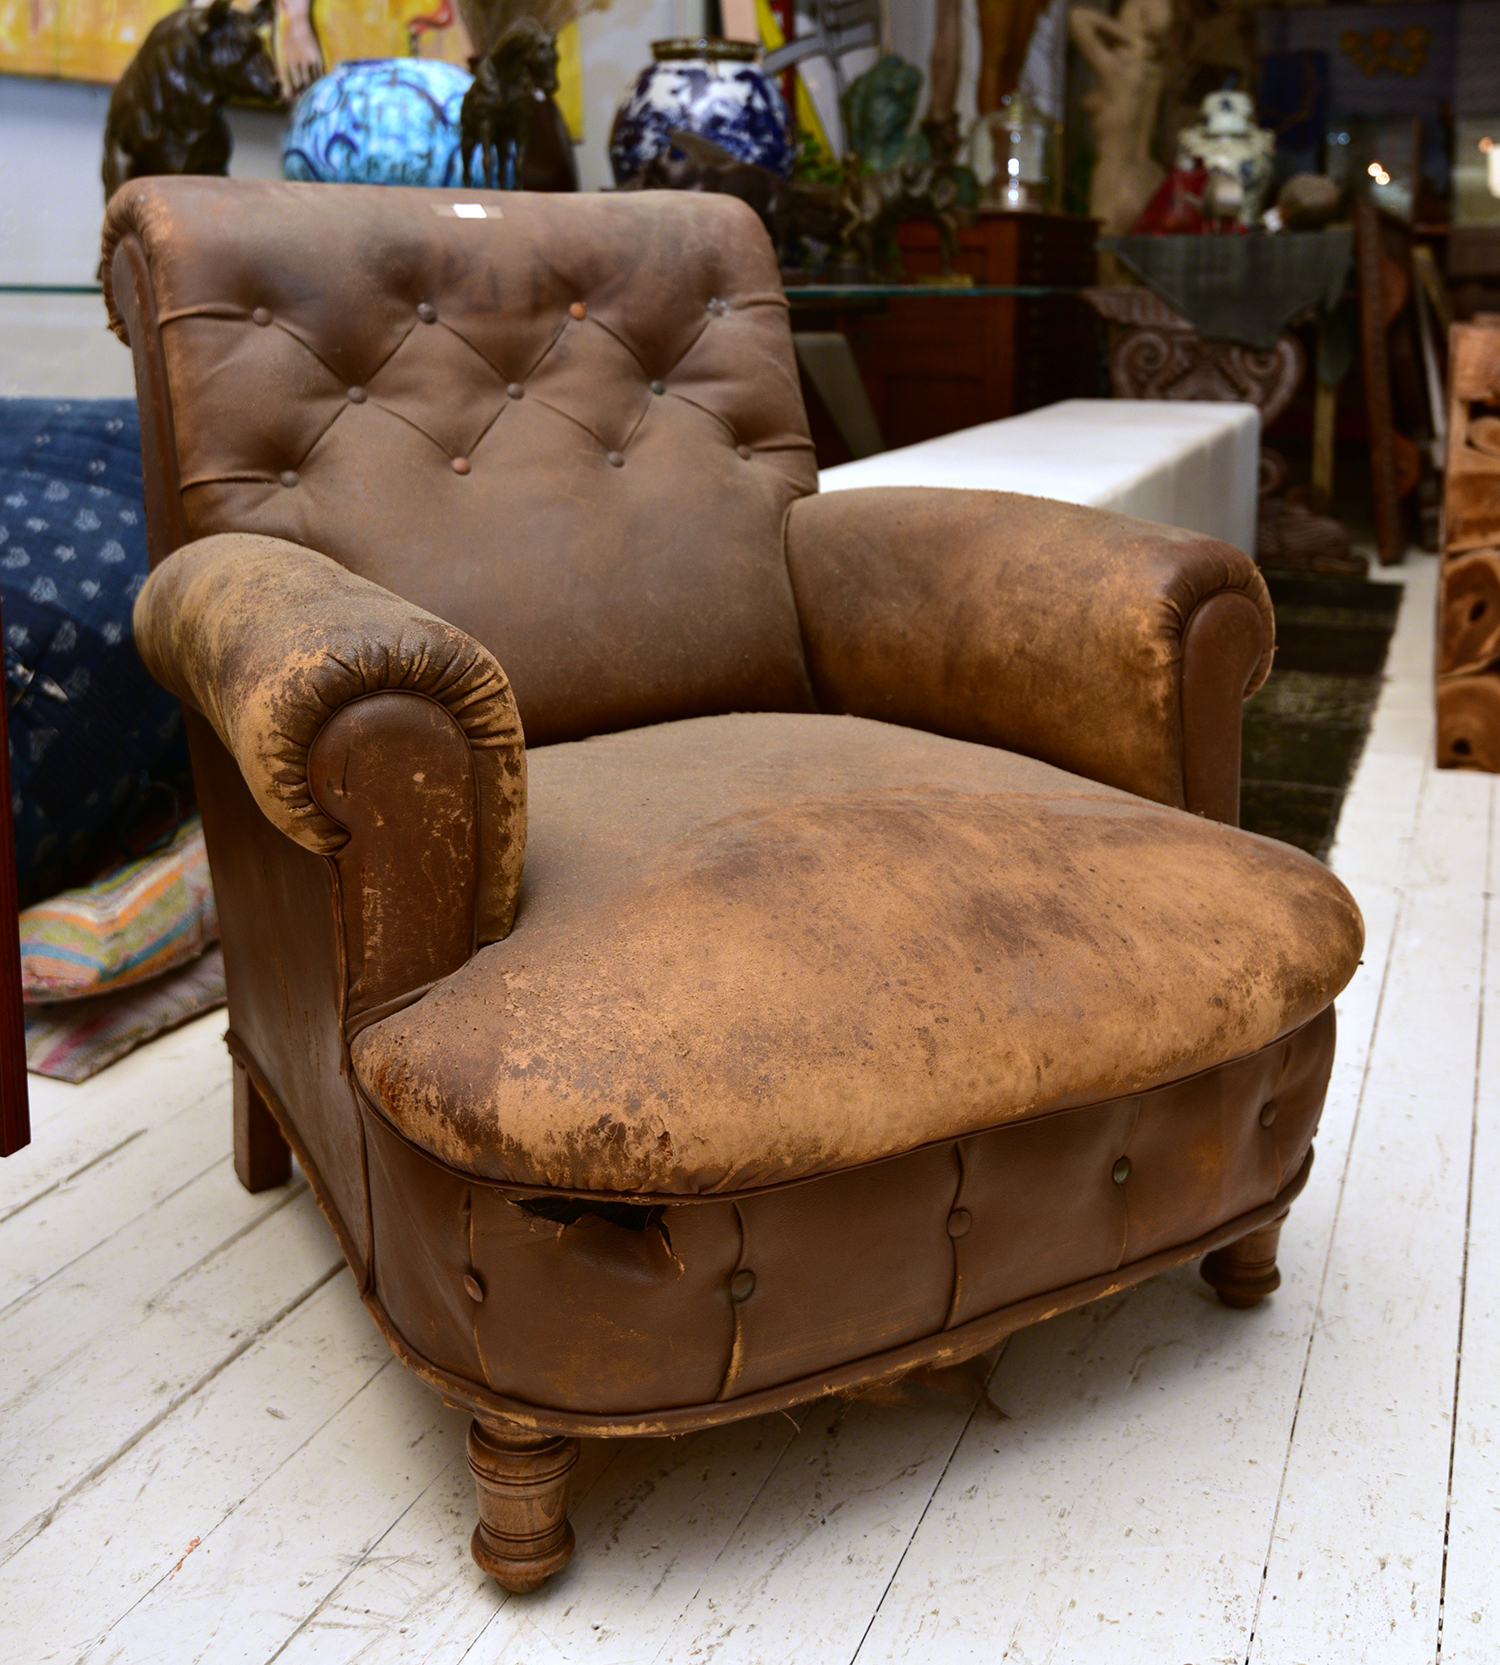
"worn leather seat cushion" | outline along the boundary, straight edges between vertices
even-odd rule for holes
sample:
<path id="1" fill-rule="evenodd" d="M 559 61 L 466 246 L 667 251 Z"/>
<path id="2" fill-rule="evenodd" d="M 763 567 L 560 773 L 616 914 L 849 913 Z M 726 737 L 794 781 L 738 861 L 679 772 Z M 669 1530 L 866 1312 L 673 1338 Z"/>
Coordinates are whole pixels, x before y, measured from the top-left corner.
<path id="1" fill-rule="evenodd" d="M 696 719 L 532 751 L 528 857 L 516 929 L 403 1010 L 363 1030 L 351 1046 L 360 1084 L 398 1131 L 457 1170 L 521 1185 L 644 1196 L 735 1191 L 828 1173 L 1051 1110 L 1135 1094 L 1249 1054 L 1317 1014 L 1353 973 L 1363 940 L 1359 913 L 1345 890 L 1319 863 L 1289 847 L 1106 788 L 1011 753 L 851 717 L 755 714 Z"/>

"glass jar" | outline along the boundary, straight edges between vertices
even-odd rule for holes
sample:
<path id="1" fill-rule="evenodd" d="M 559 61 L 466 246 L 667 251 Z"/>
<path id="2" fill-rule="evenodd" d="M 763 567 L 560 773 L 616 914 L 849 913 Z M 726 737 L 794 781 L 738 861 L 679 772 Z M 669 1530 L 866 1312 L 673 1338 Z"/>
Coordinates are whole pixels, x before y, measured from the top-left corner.
<path id="1" fill-rule="evenodd" d="M 998 108 L 980 116 L 969 138 L 968 158 L 980 183 L 980 205 L 1015 210 L 1043 211 L 1056 208 L 1060 171 L 1058 167 L 1059 129 L 1020 90 L 1005 96 Z"/>

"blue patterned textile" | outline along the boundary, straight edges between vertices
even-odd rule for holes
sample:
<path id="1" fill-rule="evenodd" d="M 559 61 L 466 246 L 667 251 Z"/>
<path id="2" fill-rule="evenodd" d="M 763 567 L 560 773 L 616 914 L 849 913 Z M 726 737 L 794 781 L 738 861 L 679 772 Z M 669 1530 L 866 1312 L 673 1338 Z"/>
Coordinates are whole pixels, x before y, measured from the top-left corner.
<path id="1" fill-rule="evenodd" d="M 467 71 L 440 60 L 399 59 L 345 61 L 314 82 L 297 101 L 282 145 L 282 161 L 285 178 L 306 181 L 429 186 L 461 186 L 460 114 L 463 98 L 473 79 Z"/>
<path id="2" fill-rule="evenodd" d="M 743 161 L 754 163 L 783 175 L 789 175 L 794 157 L 787 106 L 775 81 L 753 62 L 670 59 L 653 63 L 639 75 L 617 110 L 610 137 L 610 159 L 617 185 L 634 177 L 652 157 L 670 147 L 670 133 L 677 128 L 706 138 Z"/>
<path id="3" fill-rule="evenodd" d="M 149 796 L 152 781 L 169 781 L 187 770 L 178 705 L 147 673 L 132 643 L 131 608 L 148 574 L 138 420 L 133 400 L 0 399 L 0 596 L 18 872 L 23 904 L 58 889 L 91 861 L 117 857 L 118 838 Z"/>

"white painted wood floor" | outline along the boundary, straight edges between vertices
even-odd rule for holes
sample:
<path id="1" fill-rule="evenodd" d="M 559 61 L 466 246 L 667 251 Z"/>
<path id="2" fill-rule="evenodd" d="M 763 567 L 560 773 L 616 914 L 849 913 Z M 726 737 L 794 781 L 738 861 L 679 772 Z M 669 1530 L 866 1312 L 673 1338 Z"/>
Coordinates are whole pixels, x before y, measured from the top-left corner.
<path id="1" fill-rule="evenodd" d="M 580 1551 L 569 1570 L 535 1596 L 506 1598 L 468 1560 L 474 1504 L 459 1415 L 445 1410 L 387 1354 L 303 1185 L 252 1199 L 236 1186 L 229 1158 L 229 1073 L 220 1014 L 153 1045 L 80 1089 L 34 1080 L 35 1145 L 0 1168 L 0 1658 L 16 1661 L 555 1662 L 994 1662 L 1313 1665 L 1500 1660 L 1500 953 L 1489 959 L 1495 778 L 1430 768 L 1430 646 L 1435 563 L 1413 555 L 1385 693 L 1344 817 L 1334 863 L 1363 903 L 1370 935 L 1365 965 L 1341 1004 L 1339 1054 L 1312 1179 L 1283 1236 L 1283 1289 L 1256 1313 L 1221 1309 L 1191 1267 L 1014 1337 L 993 1368 L 989 1400 L 921 1388 L 897 1405 L 831 1402 L 683 1440 L 586 1445 L 572 1507 Z"/>

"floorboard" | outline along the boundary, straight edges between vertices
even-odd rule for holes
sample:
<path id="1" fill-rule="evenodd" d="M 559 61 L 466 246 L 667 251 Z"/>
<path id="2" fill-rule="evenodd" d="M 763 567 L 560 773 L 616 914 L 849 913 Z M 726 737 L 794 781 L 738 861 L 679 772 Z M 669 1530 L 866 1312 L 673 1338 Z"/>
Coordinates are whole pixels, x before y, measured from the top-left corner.
<path id="1" fill-rule="evenodd" d="M 1500 1211 L 1495 1204 L 1500 1195 L 1500 942 L 1493 900 L 1495 870 L 1492 856 L 1487 895 L 1486 970 L 1479 1071 L 1474 1099 L 1472 1169 L 1467 1201 L 1468 1249 L 1464 1270 L 1464 1308 L 1459 1343 L 1456 1408 L 1448 1502 L 1448 1536 L 1443 1578 L 1441 1657 L 1446 1665 L 1492 1665 L 1497 1653 L 1496 1627 L 1500 1622 Z"/>

